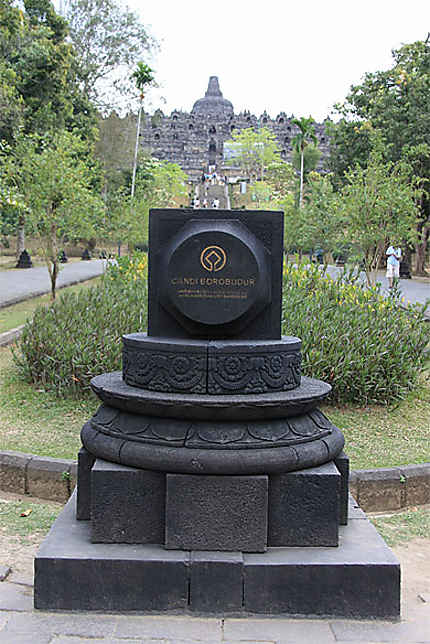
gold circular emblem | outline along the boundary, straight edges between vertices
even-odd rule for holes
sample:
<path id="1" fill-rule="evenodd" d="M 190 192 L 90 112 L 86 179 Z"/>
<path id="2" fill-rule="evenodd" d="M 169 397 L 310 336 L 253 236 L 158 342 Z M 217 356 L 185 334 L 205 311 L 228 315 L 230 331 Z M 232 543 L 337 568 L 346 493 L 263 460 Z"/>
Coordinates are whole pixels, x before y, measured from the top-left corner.
<path id="1" fill-rule="evenodd" d="M 200 256 L 200 260 L 201 264 L 205 270 L 212 272 L 216 272 L 220 270 L 225 266 L 227 258 L 225 251 L 221 247 L 217 246 L 207 246 L 202 252 Z"/>

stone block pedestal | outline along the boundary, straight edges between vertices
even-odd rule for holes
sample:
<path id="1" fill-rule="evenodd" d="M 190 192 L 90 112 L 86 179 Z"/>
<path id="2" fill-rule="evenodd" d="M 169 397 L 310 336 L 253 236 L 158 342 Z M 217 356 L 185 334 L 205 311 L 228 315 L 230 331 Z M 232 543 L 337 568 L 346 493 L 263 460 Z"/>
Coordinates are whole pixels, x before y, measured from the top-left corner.
<path id="1" fill-rule="evenodd" d="M 210 613 L 290 614 L 313 616 L 338 616 L 354 618 L 398 618 L 400 611 L 400 568 L 395 556 L 362 513 L 356 512 L 346 527 L 341 525 L 339 547 L 298 547 L 268 548 L 266 553 L 258 554 L 172 550 L 151 544 L 92 544 L 90 521 L 75 521 L 75 495 L 73 495 L 43 543 L 35 559 L 35 608 L 47 610 L 114 611 L 202 611 Z"/>
<path id="2" fill-rule="evenodd" d="M 168 549 L 215 551 L 265 552 L 267 546 L 337 546 L 341 509 L 341 475 L 333 462 L 307 469 L 282 474 L 238 476 L 173 474 L 139 469 L 88 457 L 88 452 L 80 450 L 78 470 L 79 491 L 77 503 L 77 519 L 91 521 L 91 540 L 96 543 L 157 543 Z"/>

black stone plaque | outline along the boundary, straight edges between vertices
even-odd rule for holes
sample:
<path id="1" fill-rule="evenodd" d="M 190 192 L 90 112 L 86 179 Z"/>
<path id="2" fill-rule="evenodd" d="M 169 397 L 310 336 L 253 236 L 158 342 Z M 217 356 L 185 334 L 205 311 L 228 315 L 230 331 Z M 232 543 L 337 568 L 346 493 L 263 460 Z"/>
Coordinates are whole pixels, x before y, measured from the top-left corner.
<path id="1" fill-rule="evenodd" d="M 242 212 L 220 211 L 216 213 L 204 211 L 186 211 L 182 210 L 151 210 L 150 217 L 149 308 L 148 335 L 184 338 L 249 338 L 280 339 L 281 272 L 282 262 L 282 212 Z"/>

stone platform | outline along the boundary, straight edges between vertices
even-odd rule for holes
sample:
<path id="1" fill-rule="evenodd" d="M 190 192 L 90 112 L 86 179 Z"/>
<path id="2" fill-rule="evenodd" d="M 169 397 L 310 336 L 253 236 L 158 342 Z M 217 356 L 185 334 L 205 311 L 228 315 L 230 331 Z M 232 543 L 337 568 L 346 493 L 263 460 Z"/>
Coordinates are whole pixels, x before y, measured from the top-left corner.
<path id="1" fill-rule="evenodd" d="M 340 542 L 338 547 L 269 547 L 266 553 L 217 552 L 166 550 L 157 544 L 91 544 L 90 521 L 75 521 L 75 493 L 53 526 L 35 558 L 35 608 L 54 610 L 106 611 L 173 611 L 185 613 L 296 615 L 317 616 L 339 616 L 351 618 L 398 618 L 400 611 L 400 566 L 395 557 L 351 498 L 348 525 L 340 527 Z"/>

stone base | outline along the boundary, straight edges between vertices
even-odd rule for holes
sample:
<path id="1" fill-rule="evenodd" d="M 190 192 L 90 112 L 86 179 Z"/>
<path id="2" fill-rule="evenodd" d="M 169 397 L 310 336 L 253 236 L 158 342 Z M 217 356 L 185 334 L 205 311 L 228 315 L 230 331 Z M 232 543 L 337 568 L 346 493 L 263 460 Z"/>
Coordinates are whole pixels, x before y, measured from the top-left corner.
<path id="1" fill-rule="evenodd" d="M 148 543 L 164 545 L 167 549 L 217 551 L 265 552 L 267 546 L 337 546 L 341 507 L 340 490 L 347 486 L 333 462 L 304 470 L 277 475 L 222 476 L 172 474 L 134 468 L 92 458 L 84 448 L 79 451 L 77 510 L 77 520 L 91 520 L 91 541 L 98 543 Z"/>
<path id="2" fill-rule="evenodd" d="M 348 525 L 340 528 L 340 547 L 298 548 L 270 548 L 263 554 L 170 551 L 156 545 L 94 544 L 90 541 L 90 522 L 74 520 L 76 496 L 73 495 L 41 546 L 35 560 L 34 602 L 36 608 L 45 610 L 114 611 L 168 611 L 246 614 L 278 614 L 356 618 L 398 618 L 400 613 L 400 566 L 395 557 L 361 511 L 352 508 Z"/>

